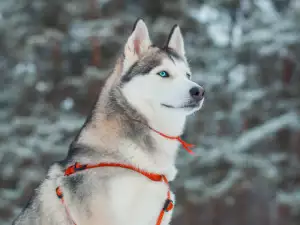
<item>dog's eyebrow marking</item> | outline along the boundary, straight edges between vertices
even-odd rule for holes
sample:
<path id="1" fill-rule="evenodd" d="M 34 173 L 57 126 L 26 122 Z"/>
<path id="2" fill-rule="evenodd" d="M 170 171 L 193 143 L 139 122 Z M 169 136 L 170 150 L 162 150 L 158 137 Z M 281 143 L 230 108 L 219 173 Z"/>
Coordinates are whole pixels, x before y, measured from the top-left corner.
<path id="1" fill-rule="evenodd" d="M 175 63 L 175 60 L 173 59 L 180 60 L 184 61 L 184 59 L 174 50 L 170 48 L 166 47 L 162 48 L 161 50 L 166 53 L 169 58 Z"/>
<path id="2" fill-rule="evenodd" d="M 171 56 L 167 54 L 167 55 L 171 61 L 172 61 L 175 66 L 176 64 L 176 63 L 172 56 Z"/>
<path id="3" fill-rule="evenodd" d="M 123 83 L 129 82 L 132 78 L 132 72 L 137 65 L 137 62 L 135 62 L 122 77 L 121 80 L 122 84 Z"/>
<path id="4" fill-rule="evenodd" d="M 121 79 L 121 83 L 125 83 L 128 82 L 134 77 L 138 75 L 143 75 L 147 74 L 153 69 L 161 64 L 161 59 L 154 56 L 153 57 L 149 57 L 142 60 L 143 61 L 138 61 L 134 63 L 122 77 Z"/>

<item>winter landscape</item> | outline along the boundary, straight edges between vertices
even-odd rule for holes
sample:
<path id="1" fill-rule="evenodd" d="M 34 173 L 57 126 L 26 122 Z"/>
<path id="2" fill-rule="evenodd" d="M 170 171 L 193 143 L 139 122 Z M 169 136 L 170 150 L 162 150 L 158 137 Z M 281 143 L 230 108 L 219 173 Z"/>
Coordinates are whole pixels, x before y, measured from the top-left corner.
<path id="1" fill-rule="evenodd" d="M 172 225 L 300 225 L 300 22 L 300 0 L 143 0 L 139 1 L 129 0 L 13 0 L 7 1 L 1 0 L 0 5 L 0 204 L 0 225 L 8 225 L 23 208 L 53 162 L 65 158 L 68 146 L 82 125 L 97 95 L 136 19 L 140 17 L 145 20 L 156 43 L 162 43 L 166 38 L 173 24 L 179 24 L 183 31 L 187 53 L 193 72 L 193 79 L 206 88 L 206 98 L 203 109 L 190 117 L 184 137 L 189 142 L 196 144 L 194 157 L 181 150 L 177 162 L 179 170 L 178 176 L 172 187 L 178 196 Z"/>

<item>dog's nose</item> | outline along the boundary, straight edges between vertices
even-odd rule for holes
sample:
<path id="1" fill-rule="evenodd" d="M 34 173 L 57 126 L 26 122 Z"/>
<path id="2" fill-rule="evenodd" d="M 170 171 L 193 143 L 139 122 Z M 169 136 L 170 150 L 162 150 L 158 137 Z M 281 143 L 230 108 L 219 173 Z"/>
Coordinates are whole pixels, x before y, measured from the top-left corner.
<path id="1" fill-rule="evenodd" d="M 201 87 L 194 87 L 192 88 L 191 88 L 189 92 L 190 92 L 191 97 L 195 100 L 198 101 L 202 100 L 204 96 L 204 92 L 205 92 L 203 88 Z"/>

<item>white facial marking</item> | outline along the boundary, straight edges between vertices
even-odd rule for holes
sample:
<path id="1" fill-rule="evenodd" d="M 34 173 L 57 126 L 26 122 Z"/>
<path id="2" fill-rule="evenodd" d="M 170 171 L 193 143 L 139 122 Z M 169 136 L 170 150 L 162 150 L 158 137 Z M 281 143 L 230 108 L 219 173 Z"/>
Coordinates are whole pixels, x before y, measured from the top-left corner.
<path id="1" fill-rule="evenodd" d="M 188 78 L 187 74 L 191 74 L 190 70 L 186 64 L 186 63 L 180 60 L 172 60 L 166 56 L 162 61 L 161 65 L 155 68 L 148 74 L 135 76 L 132 80 L 125 85 L 123 89 L 124 95 L 137 107 L 148 105 L 150 108 L 156 112 L 166 111 L 169 113 L 180 113 L 185 115 L 189 115 L 200 108 L 202 103 L 200 101 L 198 107 L 185 107 L 193 101 L 189 92 L 191 88 L 200 86 Z M 171 76 L 164 78 L 157 74 L 162 71 L 165 71 Z"/>

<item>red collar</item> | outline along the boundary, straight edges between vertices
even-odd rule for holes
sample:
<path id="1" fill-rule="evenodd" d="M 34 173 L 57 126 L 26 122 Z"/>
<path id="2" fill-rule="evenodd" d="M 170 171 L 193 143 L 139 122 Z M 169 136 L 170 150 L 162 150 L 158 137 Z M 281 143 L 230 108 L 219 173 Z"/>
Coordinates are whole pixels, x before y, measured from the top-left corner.
<path id="1" fill-rule="evenodd" d="M 181 144 L 184 149 L 191 154 L 195 154 L 194 153 L 190 148 L 190 147 L 194 147 L 195 145 L 188 143 L 181 139 L 180 136 L 169 136 L 158 131 L 150 127 L 151 131 L 152 130 L 158 134 L 168 139 L 173 140 L 178 140 Z"/>

